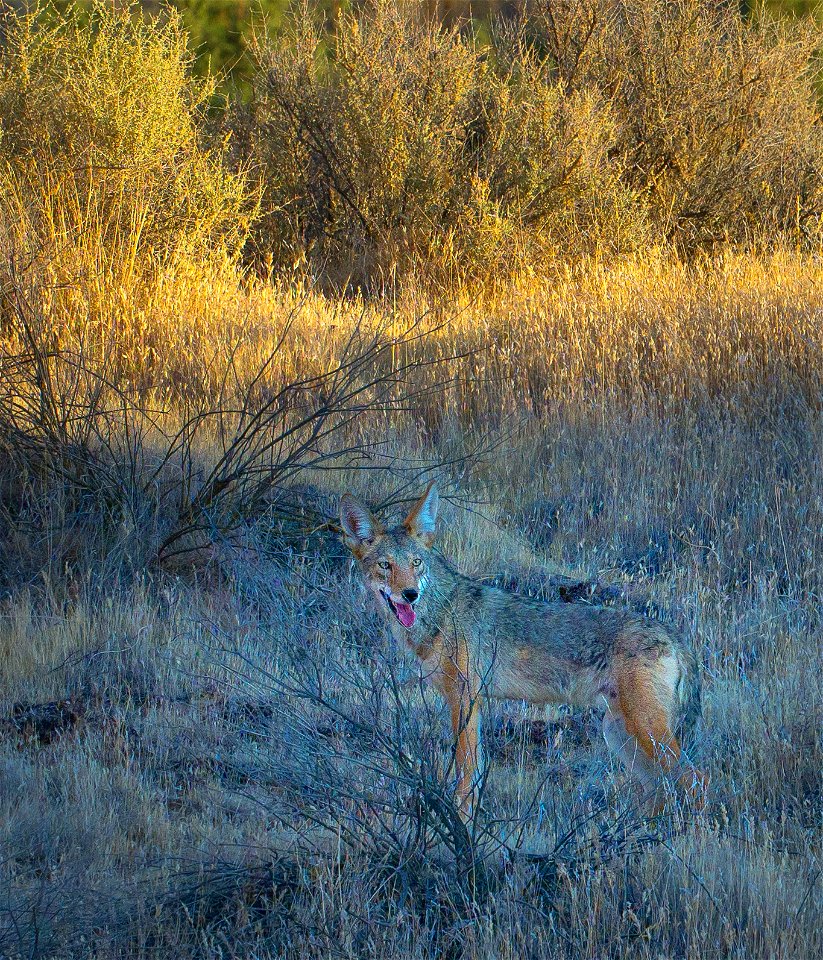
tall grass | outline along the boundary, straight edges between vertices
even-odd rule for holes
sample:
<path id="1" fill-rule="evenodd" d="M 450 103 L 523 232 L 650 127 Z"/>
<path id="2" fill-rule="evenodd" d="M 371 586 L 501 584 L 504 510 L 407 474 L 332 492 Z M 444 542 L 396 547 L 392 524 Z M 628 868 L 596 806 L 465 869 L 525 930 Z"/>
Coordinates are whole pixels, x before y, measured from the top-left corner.
<path id="1" fill-rule="evenodd" d="M 728 4 L 584 1 L 533 5 L 524 23 L 497 27 L 490 41 L 400 15 L 381 2 L 344 16 L 330 46 L 310 20 L 294 21 L 292 47 L 260 41 L 257 101 L 223 119 L 205 116 L 208 87 L 193 79 L 178 19 L 156 24 L 100 4 L 91 19 L 11 18 L 0 61 L 0 953 L 10 957 L 445 957 L 813 957 L 821 951 L 821 621 L 823 273 L 816 245 L 818 125 L 808 79 L 808 38 L 741 24 Z M 628 786 L 600 748 L 597 718 L 491 704 L 485 725 L 492 760 L 479 819 L 466 830 L 450 806 L 449 749 L 437 703 L 385 638 L 332 532 L 339 493 L 350 487 L 391 513 L 435 473 L 445 492 L 440 546 L 465 572 L 555 600 L 594 595 L 675 621 L 701 652 L 707 695 L 694 758 L 712 775 L 709 809 L 701 820 L 638 821 Z"/>

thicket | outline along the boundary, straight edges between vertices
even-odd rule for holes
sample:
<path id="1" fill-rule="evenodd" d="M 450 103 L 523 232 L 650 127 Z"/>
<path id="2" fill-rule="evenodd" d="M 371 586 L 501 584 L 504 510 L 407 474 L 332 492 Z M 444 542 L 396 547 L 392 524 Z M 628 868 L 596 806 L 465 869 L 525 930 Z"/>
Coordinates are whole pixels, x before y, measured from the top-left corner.
<path id="1" fill-rule="evenodd" d="M 157 20 L 95 2 L 59 15 L 43 6 L 26 15 L 6 13 L 0 63 L 0 155 L 4 233 L 12 233 L 22 262 L 38 261 L 57 289 L 104 271 L 132 287 L 172 258 L 211 259 L 243 250 L 246 263 L 264 271 L 297 272 L 373 288 L 414 275 L 452 283 L 510 275 L 550 260 L 667 245 L 688 256 L 722 242 L 745 242 L 787 233 L 794 243 L 818 244 L 823 176 L 820 116 L 814 85 L 819 32 L 812 24 L 779 25 L 767 18 L 742 19 L 735 5 L 697 0 L 534 0 L 519 20 L 497 20 L 481 32 L 464 24 L 445 26 L 421 16 L 418 7 L 377 1 L 340 14 L 333 30 L 307 7 L 295 7 L 275 36 L 258 36 L 253 50 L 256 72 L 251 102 L 217 100 L 213 83 L 195 78 L 182 19 L 172 12 Z"/>
<path id="2" fill-rule="evenodd" d="M 453 280 L 500 275 L 550 258 L 668 244 L 687 256 L 720 243 L 748 241 L 776 233 L 789 233 L 795 241 L 818 242 L 821 198 L 821 138 L 813 64 L 819 39 L 814 26 L 780 26 L 766 18 L 744 21 L 734 5 L 696 0 L 535 0 L 520 21 L 494 23 L 484 44 L 469 32 L 410 16 L 385 1 L 370 5 L 368 14 L 342 16 L 331 39 L 308 17 L 298 17 L 278 40 L 258 42 L 256 91 L 244 131 L 247 155 L 259 172 L 266 202 L 254 244 L 282 268 L 308 261 L 316 272 L 369 283 L 423 271 Z"/>
<path id="3" fill-rule="evenodd" d="M 186 35 L 177 16 L 163 23 L 145 20 L 100 2 L 89 8 L 72 7 L 64 16 L 42 6 L 27 14 L 6 13 L 0 65 L 0 333 L 10 334 L 9 322 L 16 309 L 33 309 L 50 319 L 55 346 L 83 341 L 86 358 L 139 353 L 141 363 L 151 363 L 151 352 L 163 349 L 145 336 L 154 314 L 158 279 L 163 271 L 232 260 L 243 246 L 255 207 L 255 195 L 241 172 L 230 170 L 223 142 L 206 142 L 203 122 L 212 87 L 191 77 Z"/>
<path id="4" fill-rule="evenodd" d="M 261 325 L 252 332 L 237 260 L 257 214 L 259 195 L 242 168 L 232 167 L 226 140 L 215 135 L 207 114 L 213 87 L 193 78 L 185 33 L 176 14 L 160 24 L 98 0 L 60 15 L 50 7 L 7 18 L 0 62 L 0 512 L 6 522 L 0 545 L 0 587 L 25 554 L 40 566 L 92 568 L 87 549 L 95 542 L 122 573 L 180 557 L 203 559 L 213 544 L 264 514 L 279 525 L 316 523 L 314 505 L 277 502 L 286 487 L 311 468 L 331 469 L 360 460 L 363 446 L 346 433 L 352 422 L 370 410 L 392 410 L 403 396 L 404 366 L 396 352 L 421 336 L 415 320 L 389 336 L 381 329 L 347 331 L 347 341 L 293 363 L 291 326 L 300 304 L 266 301 L 253 307 Z M 44 530 L 75 527 L 66 555 L 44 536 Z"/>

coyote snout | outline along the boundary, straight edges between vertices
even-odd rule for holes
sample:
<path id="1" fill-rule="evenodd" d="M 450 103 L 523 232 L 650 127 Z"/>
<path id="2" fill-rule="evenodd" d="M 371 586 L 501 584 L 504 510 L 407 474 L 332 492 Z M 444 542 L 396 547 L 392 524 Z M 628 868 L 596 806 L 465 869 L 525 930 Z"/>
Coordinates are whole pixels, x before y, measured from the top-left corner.
<path id="1" fill-rule="evenodd" d="M 448 702 L 456 743 L 457 791 L 462 811 L 471 812 L 481 758 L 479 707 L 484 697 L 523 700 L 538 704 L 563 703 L 602 708 L 604 740 L 646 789 L 656 791 L 661 774 L 676 782 L 701 804 L 708 780 L 687 761 L 681 746 L 692 730 L 700 714 L 700 675 L 696 657 L 686 640 L 661 623 L 625 610 L 568 603 L 554 604 L 512 594 L 465 577 L 433 550 L 438 504 L 437 490 L 431 484 L 400 526 L 387 528 L 359 501 L 348 493 L 341 499 L 341 524 L 346 542 L 357 559 L 366 584 L 388 619 L 395 638 L 418 655 L 428 679 Z"/>

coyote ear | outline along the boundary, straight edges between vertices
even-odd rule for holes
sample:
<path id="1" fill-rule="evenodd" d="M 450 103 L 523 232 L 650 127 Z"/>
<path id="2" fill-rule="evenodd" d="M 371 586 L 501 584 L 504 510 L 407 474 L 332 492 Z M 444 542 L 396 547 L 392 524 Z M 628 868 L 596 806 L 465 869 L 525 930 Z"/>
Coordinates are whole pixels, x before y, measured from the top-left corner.
<path id="1" fill-rule="evenodd" d="M 418 538 L 424 542 L 427 547 L 432 545 L 435 537 L 437 512 L 439 501 L 439 494 L 433 481 L 405 519 L 403 525 L 409 534 Z"/>
<path id="2" fill-rule="evenodd" d="M 341 497 L 340 506 L 340 516 L 341 526 L 346 538 L 346 543 L 353 551 L 373 541 L 383 529 L 370 511 L 350 493 L 346 493 Z"/>

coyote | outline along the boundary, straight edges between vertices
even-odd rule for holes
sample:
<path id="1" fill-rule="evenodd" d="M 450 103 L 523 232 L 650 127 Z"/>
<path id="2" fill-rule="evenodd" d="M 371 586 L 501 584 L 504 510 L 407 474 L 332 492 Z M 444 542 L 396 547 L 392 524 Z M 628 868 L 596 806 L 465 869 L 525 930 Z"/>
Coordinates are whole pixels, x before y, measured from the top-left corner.
<path id="1" fill-rule="evenodd" d="M 701 806 L 708 778 L 692 767 L 680 749 L 700 715 L 700 673 L 695 655 L 687 642 L 660 622 L 620 609 L 569 603 L 551 603 L 510 593 L 463 576 L 433 550 L 439 494 L 432 483 L 399 527 L 387 528 L 351 493 L 341 497 L 340 520 L 346 543 L 357 559 L 365 582 L 390 623 L 394 638 L 417 655 L 426 678 L 447 701 L 454 735 L 458 808 L 471 817 L 482 767 L 479 710 L 483 698 L 524 700 L 534 704 L 563 703 L 604 708 L 603 733 L 609 749 L 618 755 L 646 792 L 656 797 L 661 775 L 673 780 Z"/>

